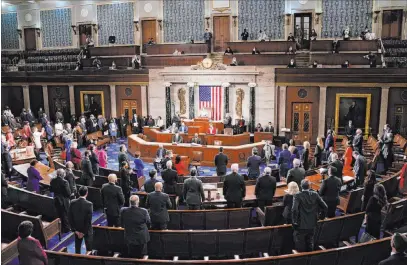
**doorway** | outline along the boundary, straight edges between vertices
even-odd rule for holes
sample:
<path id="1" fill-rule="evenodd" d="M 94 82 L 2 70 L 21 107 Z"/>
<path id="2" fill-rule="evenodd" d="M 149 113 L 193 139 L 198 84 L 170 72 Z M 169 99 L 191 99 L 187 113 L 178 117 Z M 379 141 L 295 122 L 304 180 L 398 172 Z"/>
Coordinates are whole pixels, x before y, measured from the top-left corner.
<path id="1" fill-rule="evenodd" d="M 24 35 L 25 47 L 26 51 L 29 51 L 36 50 L 36 38 L 37 40 L 36 33 L 36 29 L 34 28 L 25 28 L 24 31 Z"/>
<path id="2" fill-rule="evenodd" d="M 138 113 L 137 110 L 137 101 L 135 100 L 122 100 L 121 103 L 121 113 L 119 114 L 124 114 L 124 115 L 127 119 L 131 119 L 133 115 Z"/>
<path id="3" fill-rule="evenodd" d="M 403 15 L 403 10 L 399 9 L 401 10 L 384 10 L 383 12 L 382 25 L 382 38 L 388 38 L 401 39 Z"/>
<path id="4" fill-rule="evenodd" d="M 292 120 L 292 131 L 293 139 L 300 142 L 307 141 L 311 141 L 312 137 L 312 103 L 293 103 Z"/>
<path id="5" fill-rule="evenodd" d="M 401 105 L 395 105 L 394 115 L 393 116 L 392 123 L 394 130 L 395 133 L 400 134 L 405 137 L 406 137 L 407 133 L 407 114 L 406 116 L 407 110 L 407 105 L 403 104 L 399 104 Z"/>
<path id="6" fill-rule="evenodd" d="M 294 14 L 294 22 L 295 20 L 294 27 L 294 36 L 297 36 L 297 33 L 300 33 L 301 37 L 299 40 L 300 48 L 301 49 L 309 49 L 310 47 L 310 35 L 312 28 L 312 13 L 298 13 Z"/>
<path id="7" fill-rule="evenodd" d="M 86 45 L 86 41 L 88 34 L 93 40 L 92 31 L 92 25 L 90 24 L 83 24 L 79 25 L 79 43 L 80 47 L 81 47 Z"/>
<path id="8" fill-rule="evenodd" d="M 231 41 L 230 40 L 230 17 L 228 16 L 217 16 L 213 17 L 213 38 L 214 52 L 222 52 L 226 50 L 227 46 L 227 42 Z"/>
<path id="9" fill-rule="evenodd" d="M 154 41 L 157 42 L 156 36 L 157 36 L 156 32 L 157 28 L 157 21 L 155 20 L 142 20 L 141 28 L 142 32 L 142 44 L 144 44 L 148 43 L 149 39 L 152 38 L 153 38 Z"/>

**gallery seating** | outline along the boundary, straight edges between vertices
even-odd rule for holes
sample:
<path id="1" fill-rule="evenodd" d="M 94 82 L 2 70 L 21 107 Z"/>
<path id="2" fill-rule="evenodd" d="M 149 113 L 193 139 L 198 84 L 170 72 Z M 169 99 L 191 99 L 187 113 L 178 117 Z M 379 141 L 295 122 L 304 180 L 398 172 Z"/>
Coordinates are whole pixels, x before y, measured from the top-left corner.
<path id="1" fill-rule="evenodd" d="M 350 40 L 348 41 L 338 40 L 339 45 L 338 49 L 339 53 L 346 52 L 366 52 L 373 51 L 377 52 L 379 46 L 378 41 L 374 40 L 369 41 L 369 40 L 364 41 L 362 40 Z M 333 40 L 317 40 L 315 41 L 311 41 L 310 46 L 310 51 L 314 53 L 315 52 L 328 52 L 332 53 L 333 49 L 332 44 Z"/>
<path id="2" fill-rule="evenodd" d="M 176 49 L 177 50 L 182 53 L 182 51 L 186 54 L 206 54 L 207 52 L 207 48 L 208 48 L 206 43 L 182 44 L 183 43 L 171 44 L 166 43 L 162 44 L 146 45 L 146 53 L 149 55 L 172 55 Z"/>
<path id="3" fill-rule="evenodd" d="M 384 53 L 386 65 L 389 67 L 407 67 L 407 40 L 387 39 L 382 41 L 385 49 Z"/>
<path id="4" fill-rule="evenodd" d="M 231 48 L 231 50 L 235 53 L 251 53 L 254 47 L 260 52 L 263 53 L 267 52 L 284 53 L 288 51 L 291 46 L 295 52 L 296 51 L 296 47 L 295 42 L 287 41 L 267 41 L 263 42 L 255 41 L 239 41 L 237 42 L 227 42 L 226 46 Z"/>
<path id="5" fill-rule="evenodd" d="M 264 213 L 260 208 L 256 208 L 257 215 L 260 221 L 262 226 L 269 226 L 280 225 L 284 223 L 283 216 L 282 216 L 284 209 L 283 203 L 281 202 L 277 202 L 279 203 L 275 203 L 271 206 L 269 206 L 265 207 Z"/>
<path id="6" fill-rule="evenodd" d="M 317 54 L 311 54 L 310 61 L 310 62 L 317 61 L 319 65 L 320 64 L 325 65 L 337 65 L 339 68 L 347 59 L 349 62 L 351 67 L 354 65 L 363 65 L 368 66 L 369 64 L 369 60 L 363 57 L 364 56 L 368 54 L 366 53 L 349 53 L 343 54 L 345 53 L 333 54 L 323 54 L 319 53 Z M 377 56 L 377 60 L 376 62 L 379 67 L 381 64 L 381 60 L 380 56 Z"/>
<path id="7" fill-rule="evenodd" d="M 172 55 L 150 56 L 141 56 L 141 63 L 143 67 L 149 68 L 153 68 L 175 66 L 188 66 L 195 65 L 199 62 L 201 62 L 205 57 L 206 59 L 206 55 L 191 55 L 185 54 L 183 55 Z"/>
<path id="8" fill-rule="evenodd" d="M 223 63 L 227 65 L 230 65 L 232 61 L 232 58 L 235 57 L 239 66 L 252 65 L 287 65 L 290 61 L 290 59 L 295 59 L 295 55 L 283 54 L 258 54 L 254 55 L 250 54 L 235 54 L 232 56 L 224 56 L 223 59 Z"/>

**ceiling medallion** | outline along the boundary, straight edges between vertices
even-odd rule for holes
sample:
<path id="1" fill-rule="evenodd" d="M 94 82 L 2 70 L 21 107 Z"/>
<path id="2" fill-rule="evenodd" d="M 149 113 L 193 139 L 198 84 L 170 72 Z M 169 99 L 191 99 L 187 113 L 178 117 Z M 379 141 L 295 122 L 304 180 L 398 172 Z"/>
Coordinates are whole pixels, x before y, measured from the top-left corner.
<path id="1" fill-rule="evenodd" d="M 308 93 L 305 89 L 300 89 L 298 92 L 298 96 L 301 98 L 306 98 Z"/>
<path id="2" fill-rule="evenodd" d="M 128 87 L 128 88 L 125 89 L 125 95 L 127 96 L 131 96 L 132 94 L 132 89 Z"/>

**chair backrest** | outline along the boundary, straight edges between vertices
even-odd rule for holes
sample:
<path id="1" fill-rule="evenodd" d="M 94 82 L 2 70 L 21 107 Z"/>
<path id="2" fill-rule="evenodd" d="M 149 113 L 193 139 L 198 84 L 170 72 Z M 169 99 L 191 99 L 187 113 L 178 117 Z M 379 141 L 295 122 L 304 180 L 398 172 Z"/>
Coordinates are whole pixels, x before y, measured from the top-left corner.
<path id="1" fill-rule="evenodd" d="M 281 224 L 283 220 L 282 215 L 284 208 L 283 204 L 275 204 L 271 206 L 267 206 L 265 210 L 265 221 L 264 225 L 267 226 L 272 226 Z"/>
<path id="2" fill-rule="evenodd" d="M 217 256 L 218 251 L 217 246 L 217 237 L 216 232 L 204 231 L 206 232 L 199 232 L 193 233 L 190 235 L 191 257 L 194 258 L 194 257 L 201 258 L 205 256 Z"/>
<path id="3" fill-rule="evenodd" d="M 161 235 L 161 239 L 163 246 L 165 256 L 171 258 L 175 256 L 179 256 L 181 258 L 189 258 L 190 254 L 189 249 L 189 233 L 185 232 L 181 233 L 179 231 L 175 232 L 162 232 Z"/>
<path id="4" fill-rule="evenodd" d="M 229 211 L 229 229 L 245 228 L 249 227 L 250 222 L 251 210 L 250 208 L 243 208 L 245 209 L 241 209 L 234 211 Z"/>
<path id="5" fill-rule="evenodd" d="M 99 188 L 88 186 L 87 185 L 88 190 L 88 194 L 87 199 L 88 200 L 93 203 L 93 208 L 96 209 L 101 209 L 103 206 L 101 196 L 101 189 Z M 77 185 L 79 190 L 82 185 Z"/>
<path id="6" fill-rule="evenodd" d="M 385 229 L 391 228 L 395 225 L 400 223 L 401 222 L 403 218 L 404 208 L 407 207 L 407 199 L 402 199 L 400 200 L 392 203 L 388 205 L 386 210 L 382 212 L 382 227 Z"/>
<path id="7" fill-rule="evenodd" d="M 204 213 L 205 212 L 185 212 L 181 214 L 181 220 L 182 228 L 186 230 L 191 229 L 201 229 L 201 230 L 205 229 L 204 224 L 205 226 Z"/>
<path id="8" fill-rule="evenodd" d="M 363 188 L 359 188 L 354 190 L 353 190 L 350 192 L 349 199 L 346 210 L 346 213 L 356 213 L 361 211 L 362 198 L 364 190 Z"/>
<path id="9" fill-rule="evenodd" d="M 227 229 L 229 228 L 228 223 L 228 211 L 226 210 L 223 210 L 219 211 L 210 211 L 206 212 L 205 217 L 205 227 L 207 230 L 216 229 Z"/>
<path id="10" fill-rule="evenodd" d="M 387 179 L 381 182 L 381 183 L 384 187 L 386 191 L 386 194 L 388 198 L 391 198 L 397 195 L 399 182 L 396 175 L 391 177 L 390 177 Z"/>
<path id="11" fill-rule="evenodd" d="M 314 240 L 316 244 L 314 245 L 322 245 L 326 247 L 331 246 L 337 246 L 339 240 L 343 225 L 343 218 L 331 218 L 331 219 L 318 222 L 318 227 L 316 230 L 316 235 L 314 239 Z"/>
<path id="12" fill-rule="evenodd" d="M 192 160 L 194 162 L 201 162 L 202 158 L 202 151 L 193 151 Z"/>
<path id="13" fill-rule="evenodd" d="M 344 241 L 348 241 L 350 237 L 354 237 L 353 236 L 357 238 L 361 226 L 365 216 L 364 212 L 343 216 L 343 223 L 342 230 L 340 234 L 339 240 Z"/>

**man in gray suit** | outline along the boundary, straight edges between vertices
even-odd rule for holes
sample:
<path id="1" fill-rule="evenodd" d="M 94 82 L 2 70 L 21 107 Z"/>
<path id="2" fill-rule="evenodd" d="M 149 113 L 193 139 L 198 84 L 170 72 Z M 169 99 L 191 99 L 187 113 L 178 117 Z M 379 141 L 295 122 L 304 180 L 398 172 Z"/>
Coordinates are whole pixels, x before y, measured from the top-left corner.
<path id="1" fill-rule="evenodd" d="M 236 163 L 237 164 L 232 164 L 231 167 L 232 173 L 228 175 L 225 176 L 225 178 L 223 188 L 223 195 L 227 202 L 227 207 L 230 208 L 241 208 L 243 199 L 246 195 L 246 188 L 245 183 L 243 178 L 244 177 L 239 174 L 238 173 L 238 164 Z"/>
<path id="2" fill-rule="evenodd" d="M 304 169 L 300 167 L 301 161 L 298 159 L 294 159 L 293 164 L 294 168 L 290 169 L 287 174 L 287 185 L 292 181 L 296 182 L 299 188 L 300 186 L 301 188 L 301 182 L 305 177 L 305 169 Z"/>
<path id="3" fill-rule="evenodd" d="M 367 165 L 365 157 L 361 155 L 358 151 L 354 151 L 352 154 L 355 160 L 355 163 L 353 169 L 355 176 L 356 186 L 359 186 L 363 184 L 367 169 Z"/>
<path id="4" fill-rule="evenodd" d="M 219 149 L 219 153 L 215 156 L 215 160 L 214 162 L 216 167 L 216 171 L 218 176 L 222 176 L 226 174 L 226 167 L 228 163 L 228 159 L 227 155 L 223 154 L 223 147 L 220 147 Z"/>
<path id="5" fill-rule="evenodd" d="M 163 186 L 161 182 L 156 182 L 154 185 L 155 191 L 148 194 L 146 202 L 146 207 L 150 209 L 151 225 L 151 229 L 156 230 L 163 230 L 167 229 L 167 224 L 169 221 L 168 209 L 171 209 L 172 205 L 168 194 L 162 192 Z"/>
<path id="6" fill-rule="evenodd" d="M 258 150 L 256 147 L 252 149 L 252 157 L 251 155 L 248 159 L 247 165 L 248 169 L 248 175 L 249 179 L 256 179 L 259 177 L 260 173 L 260 168 L 261 158 L 258 154 Z"/>
<path id="7" fill-rule="evenodd" d="M 183 139 L 181 135 L 179 133 L 177 129 L 176 128 L 175 134 L 172 138 L 172 143 L 178 143 L 176 144 L 180 143 L 183 143 Z"/>
<path id="8" fill-rule="evenodd" d="M 191 177 L 191 178 L 186 179 L 184 182 L 183 191 L 184 199 L 185 199 L 188 206 L 189 210 L 197 210 L 201 208 L 201 204 L 205 199 L 203 188 L 203 185 L 201 180 L 197 179 L 196 174 L 197 174 L 196 169 L 192 169 L 190 173 Z"/>

